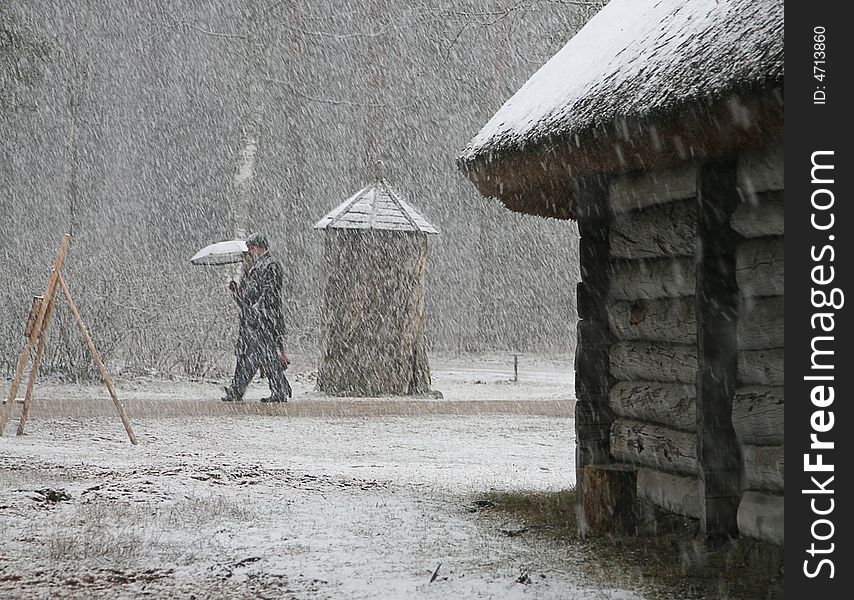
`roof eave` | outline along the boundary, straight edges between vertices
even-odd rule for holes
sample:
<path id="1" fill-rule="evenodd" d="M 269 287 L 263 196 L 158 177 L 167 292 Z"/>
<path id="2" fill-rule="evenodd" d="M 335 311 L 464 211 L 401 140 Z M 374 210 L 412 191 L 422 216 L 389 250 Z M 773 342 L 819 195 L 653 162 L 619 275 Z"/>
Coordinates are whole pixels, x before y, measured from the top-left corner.
<path id="1" fill-rule="evenodd" d="M 725 156 L 740 148 L 760 147 L 770 139 L 783 137 L 783 84 L 779 83 L 768 87 L 735 92 L 706 104 L 689 103 L 662 115 L 616 121 L 597 128 L 581 132 L 568 132 L 547 141 L 493 151 L 488 146 L 471 157 L 458 159 L 458 166 L 483 196 L 499 200 L 511 211 L 560 219 L 576 219 L 576 192 L 579 178 L 599 174 L 613 174 L 636 170 L 663 169 L 691 160 L 701 160 Z"/>

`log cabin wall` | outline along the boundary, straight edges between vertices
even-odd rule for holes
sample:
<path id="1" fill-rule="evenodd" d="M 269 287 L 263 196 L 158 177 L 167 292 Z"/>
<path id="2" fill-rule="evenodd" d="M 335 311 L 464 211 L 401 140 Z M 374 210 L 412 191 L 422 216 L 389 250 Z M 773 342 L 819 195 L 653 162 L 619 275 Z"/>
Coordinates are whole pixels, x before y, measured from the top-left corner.
<path id="1" fill-rule="evenodd" d="M 783 267 L 783 144 L 775 144 L 761 151 L 742 153 L 738 163 L 738 177 L 741 200 L 731 219 L 731 226 L 739 236 L 736 253 L 736 276 L 740 293 L 740 309 L 738 323 L 738 342 L 739 354 L 737 384 L 733 409 L 733 421 L 743 457 L 742 485 L 743 493 L 738 512 L 738 527 L 741 535 L 783 545 L 783 423 L 784 405 L 783 382 L 783 336 L 784 332 Z"/>
<path id="2" fill-rule="evenodd" d="M 783 253 L 782 147 L 775 144 L 761 151 L 745 152 L 726 163 L 689 165 L 673 170 L 617 175 L 606 184 L 607 210 L 581 213 L 582 276 L 593 280 L 579 286 L 580 331 L 577 373 L 580 403 L 587 385 L 585 407 L 579 414 L 594 411 L 598 426 L 610 423 L 606 437 L 597 448 L 611 450 L 608 457 L 589 455 L 577 464 L 626 463 L 637 467 L 637 496 L 669 512 L 700 519 L 704 532 L 724 534 L 729 532 L 782 544 L 783 438 Z M 724 188 L 724 193 L 710 202 L 726 202 L 725 221 L 719 224 L 736 273 L 732 305 L 737 312 L 737 331 L 724 331 L 738 340 L 723 358 L 709 355 L 726 314 L 716 315 L 718 325 L 698 332 L 697 309 L 708 311 L 709 302 L 697 302 L 708 274 L 697 255 L 698 232 L 716 223 L 698 223 L 698 188 L 705 181 L 707 197 Z M 706 389 L 703 437 L 707 449 L 735 446 L 732 452 L 720 452 L 723 463 L 714 465 L 715 456 L 698 459 L 698 449 L 704 447 L 698 434 L 698 389 Z M 735 385 L 728 383 L 720 399 L 707 383 L 728 369 L 735 374 Z M 608 373 L 583 374 L 596 357 L 608 361 Z M 606 309 L 607 333 L 601 327 L 601 316 L 589 302 L 598 299 Z M 584 231 L 591 247 L 590 264 L 585 270 Z M 603 385 L 608 389 L 606 407 L 596 401 Z M 707 363 L 730 364 L 717 374 Z M 728 415 L 713 414 L 722 403 Z M 591 349 L 584 339 L 599 342 Z M 600 254 L 607 244 L 607 258 Z"/>
<path id="3" fill-rule="evenodd" d="M 608 327 L 607 299 L 610 280 L 609 270 L 601 267 L 608 264 L 611 224 L 612 215 L 607 200 L 607 187 L 603 177 L 591 177 L 579 181 L 578 196 L 579 228 L 580 237 L 579 248 L 581 279 L 577 288 L 578 317 L 575 373 L 577 401 L 575 411 L 576 445 L 577 492 L 583 529 L 586 525 L 586 512 L 583 507 L 584 487 L 584 469 L 589 465 L 606 465 L 611 462 L 610 433 L 613 416 L 609 406 L 608 396 L 613 380 L 609 370 L 609 355 L 613 340 Z"/>
<path id="4" fill-rule="evenodd" d="M 614 342 L 610 350 L 610 371 L 614 382 L 609 391 L 609 404 L 615 416 L 611 429 L 610 447 L 615 461 L 637 465 L 637 496 L 672 513 L 699 518 L 701 509 L 698 476 L 695 384 L 697 375 L 697 326 L 695 299 L 695 263 L 697 220 L 697 165 L 688 165 L 674 170 L 624 174 L 611 179 L 608 188 L 608 201 L 614 216 L 611 224 L 609 255 L 611 282 L 606 302 L 609 326 Z"/>

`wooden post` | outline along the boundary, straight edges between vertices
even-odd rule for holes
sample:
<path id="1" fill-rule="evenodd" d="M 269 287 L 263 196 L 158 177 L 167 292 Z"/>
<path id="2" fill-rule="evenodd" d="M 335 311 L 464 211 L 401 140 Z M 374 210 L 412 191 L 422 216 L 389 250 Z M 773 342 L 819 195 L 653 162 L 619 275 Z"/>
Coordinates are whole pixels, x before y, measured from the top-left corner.
<path id="1" fill-rule="evenodd" d="M 30 338 L 33 334 L 35 322 L 41 311 L 44 300 L 44 296 L 34 296 L 33 299 L 32 304 L 25 327 L 24 334 L 24 338 Z"/>
<path id="2" fill-rule="evenodd" d="M 586 465 L 584 469 L 584 484 L 582 501 L 586 524 L 590 531 L 598 533 L 627 534 L 631 535 L 635 533 L 635 509 L 637 494 L 637 469 L 620 465 Z"/>
<path id="3" fill-rule="evenodd" d="M 88 332 L 75 304 L 68 288 L 61 274 L 58 279 L 66 300 L 71 310 L 78 328 L 85 340 L 94 361 L 109 392 L 131 442 L 134 446 L 138 441 L 132 429 L 131 425 L 122 405 L 118 398 L 109 376 L 91 337 Z"/>
<path id="4" fill-rule="evenodd" d="M 696 300 L 698 363 L 696 404 L 697 414 L 697 453 L 702 499 L 700 524 L 708 543 L 713 547 L 738 534 L 737 514 L 741 493 L 740 477 L 741 461 L 739 446 L 732 420 L 732 411 L 736 385 L 738 354 L 737 337 L 738 293 L 736 278 L 736 237 L 730 225 L 730 219 L 738 203 L 736 162 L 731 160 L 706 163 L 700 170 L 698 186 L 698 215 L 696 279 Z"/>
<path id="5" fill-rule="evenodd" d="M 608 395 L 612 380 L 609 371 L 609 355 L 612 342 L 606 309 L 610 282 L 609 263 L 609 230 L 612 214 L 607 201 L 607 189 L 603 177 L 593 177 L 581 181 L 579 192 L 580 267 L 582 280 L 578 286 L 578 310 L 579 316 L 575 371 L 577 401 L 575 414 L 576 442 L 577 497 L 584 527 L 584 479 L 586 465 L 604 465 L 612 462 L 610 452 L 610 429 L 614 417 L 609 405 Z"/>
<path id="6" fill-rule="evenodd" d="M 48 329 L 51 322 L 56 298 L 56 293 L 49 298 L 47 310 L 40 334 L 39 339 L 38 346 L 31 370 L 21 414 L 17 430 L 17 435 L 23 434 L 29 411 L 32 400 L 34 385 L 37 377 L 45 347 L 48 334 Z"/>
<path id="7" fill-rule="evenodd" d="M 43 302 L 37 318 L 33 326 L 25 348 L 20 357 L 14 377 L 8 393 L 5 405 L 0 413 L 0 437 L 11 416 L 13 405 L 17 395 L 25 369 L 35 344 L 42 331 L 43 325 L 50 302 Z M 60 249 L 48 282 L 45 299 L 54 298 L 57 288 L 57 282 L 68 251 L 71 235 L 65 234 L 61 242 Z"/>

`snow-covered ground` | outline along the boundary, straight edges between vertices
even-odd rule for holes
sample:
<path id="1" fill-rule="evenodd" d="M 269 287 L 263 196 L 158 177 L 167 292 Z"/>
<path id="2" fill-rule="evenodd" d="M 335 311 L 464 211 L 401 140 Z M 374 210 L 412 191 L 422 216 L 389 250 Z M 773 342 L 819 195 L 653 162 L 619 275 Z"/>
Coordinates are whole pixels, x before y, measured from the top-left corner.
<path id="1" fill-rule="evenodd" d="M 500 356 L 459 359 L 436 357 L 433 361 L 434 386 L 445 399 L 329 399 L 313 393 L 310 373 L 292 370 L 296 398 L 285 405 L 266 405 L 253 401 L 265 393 L 263 384 L 255 383 L 245 404 L 219 403 L 219 388 L 212 382 L 138 380 L 117 382 L 141 444 L 130 446 L 106 394 L 96 386 L 49 384 L 39 387 L 25 436 L 15 437 L 13 420 L 0 441 L 0 597 L 64 597 L 465 598 L 638 598 L 637 592 L 601 588 L 583 577 L 580 557 L 546 549 L 523 536 L 508 536 L 473 508 L 474 497 L 489 490 L 549 490 L 574 485 L 573 396 L 570 360 L 521 359 L 518 382 L 512 382 L 512 357 Z"/>

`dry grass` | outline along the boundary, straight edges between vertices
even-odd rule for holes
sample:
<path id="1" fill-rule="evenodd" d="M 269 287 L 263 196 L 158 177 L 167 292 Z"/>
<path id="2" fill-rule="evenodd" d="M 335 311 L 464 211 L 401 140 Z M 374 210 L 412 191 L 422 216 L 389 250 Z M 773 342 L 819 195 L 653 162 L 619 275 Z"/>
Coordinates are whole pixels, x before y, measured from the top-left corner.
<path id="1" fill-rule="evenodd" d="M 678 599 L 762 600 L 782 598 L 782 549 L 742 539 L 717 552 L 707 552 L 703 543 L 694 536 L 697 524 L 677 518 L 666 533 L 644 537 L 616 536 L 593 536 L 581 537 L 578 526 L 575 489 L 552 492 L 491 492 L 478 496 L 473 504 L 484 517 L 494 517 L 499 528 L 506 528 L 508 522 L 515 525 L 509 529 L 502 529 L 507 535 L 524 535 L 532 546 L 544 545 L 561 550 L 560 554 L 579 555 L 585 573 L 601 585 L 643 590 L 645 596 L 658 599 Z"/>
<path id="2" fill-rule="evenodd" d="M 555 492 L 526 492 L 522 491 L 502 492 L 489 492 L 476 499 L 476 504 L 489 511 L 503 513 L 519 522 L 524 527 L 531 530 L 542 529 L 574 536 L 578 535 L 575 489 L 568 489 Z"/>
<path id="3" fill-rule="evenodd" d="M 243 503 L 223 496 L 214 495 L 204 498 L 192 497 L 174 502 L 162 502 L 154 505 L 144 502 L 101 500 L 79 505 L 73 513 L 57 520 L 51 528 L 39 524 L 38 532 L 47 558 L 56 562 L 69 560 L 88 561 L 106 558 L 113 564 L 129 566 L 140 565 L 152 560 L 181 564 L 190 564 L 200 556 L 207 556 L 218 543 L 209 537 L 210 523 L 217 523 L 223 530 L 238 529 L 256 521 L 261 515 Z"/>

